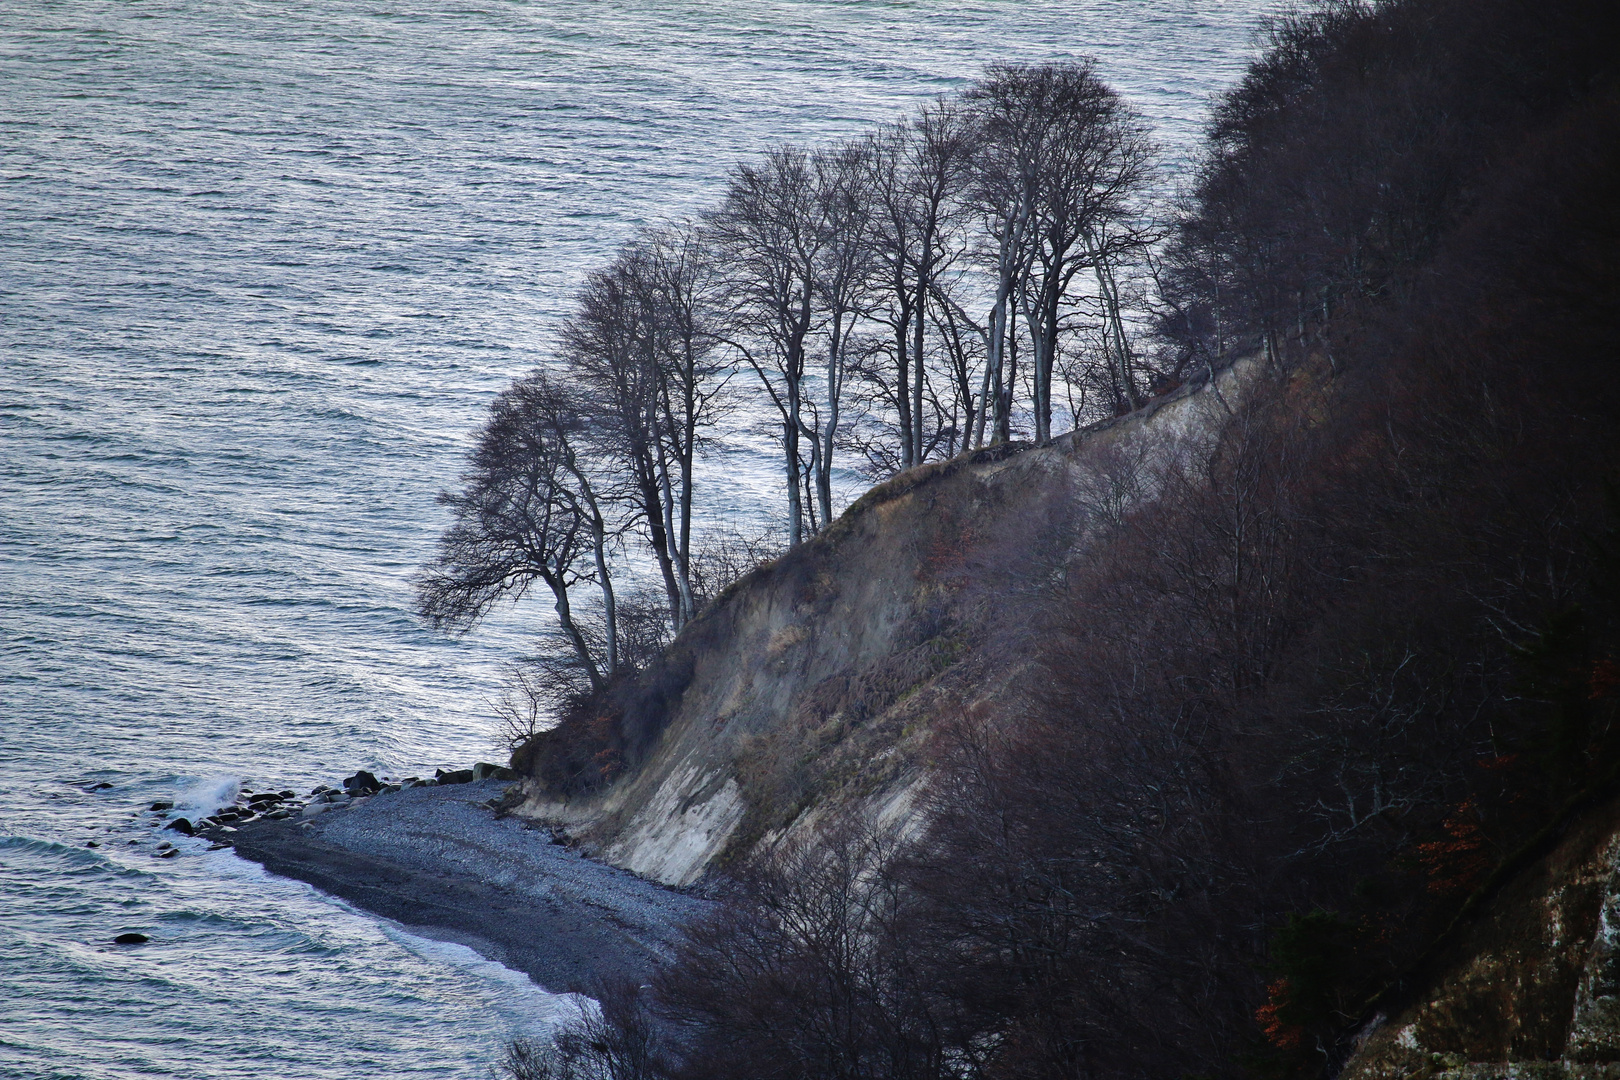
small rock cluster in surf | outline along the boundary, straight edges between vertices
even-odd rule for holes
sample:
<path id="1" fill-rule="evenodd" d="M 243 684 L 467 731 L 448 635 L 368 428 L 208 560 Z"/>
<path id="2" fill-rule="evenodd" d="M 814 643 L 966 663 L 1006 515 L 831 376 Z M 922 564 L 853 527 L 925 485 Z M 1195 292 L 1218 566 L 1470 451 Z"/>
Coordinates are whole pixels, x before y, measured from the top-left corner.
<path id="1" fill-rule="evenodd" d="M 214 841 L 210 851 L 230 846 L 232 834 L 248 822 L 297 818 L 307 821 L 324 813 L 360 805 L 372 798 L 397 792 L 407 787 L 424 787 L 467 783 L 483 779 L 516 780 L 518 775 L 509 768 L 481 761 L 470 768 L 454 770 L 437 769 L 433 777 L 379 777 L 363 769 L 344 779 L 341 788 L 322 783 L 301 798 L 292 789 L 253 791 L 244 785 L 231 802 L 217 806 L 205 815 L 188 815 L 176 812 L 174 800 L 155 800 L 145 813 L 153 816 L 150 826 Z M 158 858 L 178 857 L 179 849 L 166 840 L 157 846 Z M 101 847 L 101 841 L 88 840 L 85 847 Z"/>

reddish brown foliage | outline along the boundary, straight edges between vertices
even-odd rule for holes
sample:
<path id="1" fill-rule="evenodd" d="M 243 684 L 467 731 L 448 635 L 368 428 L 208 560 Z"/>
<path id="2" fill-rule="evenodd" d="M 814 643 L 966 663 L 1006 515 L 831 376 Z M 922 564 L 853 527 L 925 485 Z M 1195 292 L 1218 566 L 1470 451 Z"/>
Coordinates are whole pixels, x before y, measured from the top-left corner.
<path id="1" fill-rule="evenodd" d="M 1447 839 L 1425 842 L 1417 846 L 1419 857 L 1427 872 L 1429 891 L 1443 895 L 1466 893 L 1478 886 L 1495 863 L 1475 800 L 1471 798 L 1463 801 L 1442 823 L 1441 828 L 1447 835 Z"/>
<path id="2" fill-rule="evenodd" d="M 1291 1052 L 1298 1050 L 1303 1044 L 1306 1030 L 1300 1025 L 1287 1022 L 1282 1015 L 1290 1006 L 1289 979 L 1283 978 L 1271 983 L 1267 989 L 1267 1001 L 1256 1010 L 1255 1018 L 1268 1041 L 1278 1049 Z"/>

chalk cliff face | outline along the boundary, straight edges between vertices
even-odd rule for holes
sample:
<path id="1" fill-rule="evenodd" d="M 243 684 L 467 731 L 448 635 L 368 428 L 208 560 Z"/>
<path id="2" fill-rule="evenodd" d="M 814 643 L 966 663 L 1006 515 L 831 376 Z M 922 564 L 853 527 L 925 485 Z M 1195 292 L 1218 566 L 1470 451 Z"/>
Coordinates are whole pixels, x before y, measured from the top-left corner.
<path id="1" fill-rule="evenodd" d="M 1262 370 L 1258 361 L 1244 360 L 1128 416 L 1037 448 L 993 448 L 909 471 L 870 491 L 818 538 L 742 579 L 684 631 L 669 655 L 683 685 L 639 766 L 600 795 L 564 801 L 530 780 L 521 813 L 563 828 L 604 860 L 668 884 L 689 885 L 715 866 L 844 807 L 899 830 L 914 826 L 928 772 L 930 739 L 941 720 L 971 711 L 993 715 L 1018 679 L 1025 626 L 1017 599 L 1048 584 L 1085 553 L 1088 534 L 1136 500 L 1153 497 L 1156 474 L 1170 461 L 1198 456 Z"/>
<path id="2" fill-rule="evenodd" d="M 1344 1080 L 1492 1080 L 1511 1077 L 1611 1077 L 1620 1075 L 1620 802 L 1593 811 L 1570 829 L 1553 853 L 1514 878 L 1471 926 L 1447 958 L 1437 981 L 1393 1017 L 1381 1017 L 1343 1073 Z"/>

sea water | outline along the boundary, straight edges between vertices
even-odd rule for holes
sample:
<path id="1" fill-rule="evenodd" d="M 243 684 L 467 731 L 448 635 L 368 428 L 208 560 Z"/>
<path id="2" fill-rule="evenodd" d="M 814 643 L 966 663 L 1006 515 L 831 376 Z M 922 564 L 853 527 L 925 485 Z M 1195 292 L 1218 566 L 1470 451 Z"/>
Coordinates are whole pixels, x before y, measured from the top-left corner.
<path id="1" fill-rule="evenodd" d="M 433 495 L 454 482 L 469 433 L 495 391 L 544 358 L 575 284 L 641 224 L 699 210 L 714 200 L 732 161 L 784 139 L 812 143 L 853 135 L 961 86 L 991 60 L 1037 61 L 1090 55 L 1153 125 L 1172 165 L 1191 154 L 1209 97 L 1239 75 L 1266 0 L 965 0 L 961 2 L 564 0 L 459 4 L 378 0 L 0 0 L 0 1077 L 484 1076 L 503 1038 L 550 1025 L 572 1005 L 458 946 L 435 944 L 172 832 L 183 854 L 164 860 L 146 806 L 155 799 L 206 802 L 237 784 L 305 789 L 359 767 L 397 775 L 494 756 L 491 709 L 501 662 L 522 650 L 539 615 L 516 609 L 461 640 L 433 635 L 412 619 L 410 578 L 446 521 Z M 710 519 L 761 520 L 780 497 L 768 448 L 742 430 L 718 442 L 723 480 L 704 496 Z M 125 930 L 149 935 L 145 946 L 113 946 Z"/>

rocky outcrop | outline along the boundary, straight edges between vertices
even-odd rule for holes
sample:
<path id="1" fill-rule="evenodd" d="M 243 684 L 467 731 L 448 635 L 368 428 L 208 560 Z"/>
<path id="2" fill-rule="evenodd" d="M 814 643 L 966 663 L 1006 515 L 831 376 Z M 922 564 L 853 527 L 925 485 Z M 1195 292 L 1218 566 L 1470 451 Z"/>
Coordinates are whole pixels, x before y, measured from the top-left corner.
<path id="1" fill-rule="evenodd" d="M 1620 1077 L 1620 801 L 1613 801 L 1574 824 L 1552 852 L 1507 883 L 1435 967 L 1441 973 L 1422 994 L 1391 1016 L 1379 1015 L 1341 1075 L 1346 1080 L 1503 1080 L 1509 1078 Z"/>
<path id="2" fill-rule="evenodd" d="M 1151 497 L 1163 464 L 1200 453 L 1263 369 L 1257 361 L 1245 360 L 1122 418 L 1035 448 L 994 447 L 909 471 L 870 491 L 817 538 L 739 581 L 683 632 L 665 660 L 680 684 L 659 722 L 662 728 L 634 770 L 600 795 L 567 800 L 530 779 L 519 813 L 561 829 L 598 857 L 666 884 L 689 885 L 712 867 L 844 806 L 901 829 L 911 825 L 938 719 L 1007 699 L 1001 691 L 1017 679 L 1027 628 L 1013 614 L 1019 592 L 1039 588 L 1085 551 L 1087 535 L 1138 499 Z"/>

